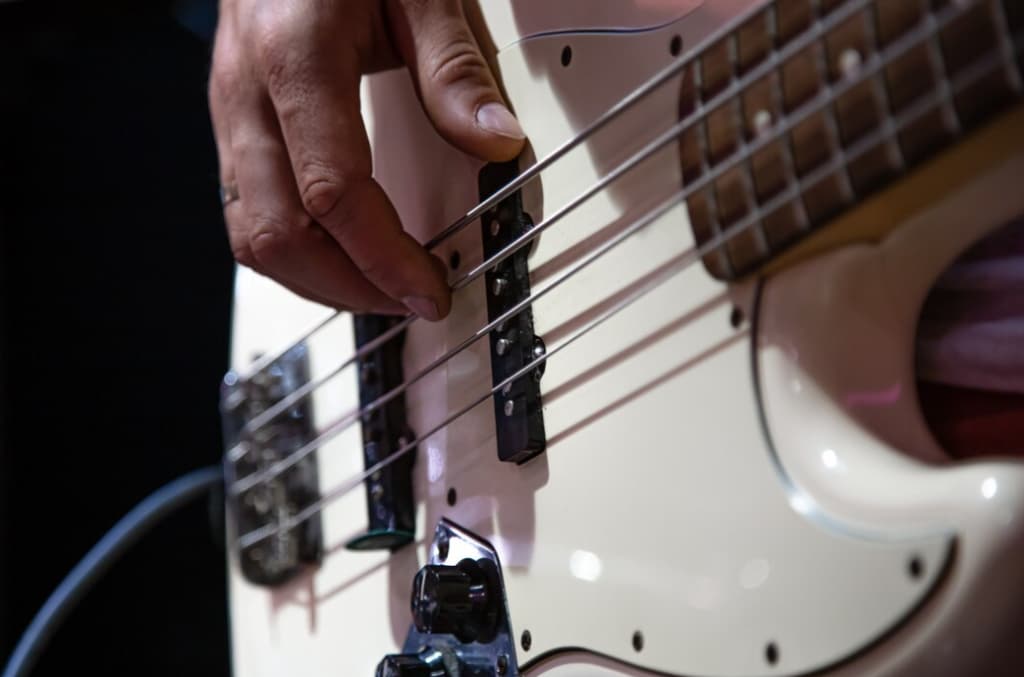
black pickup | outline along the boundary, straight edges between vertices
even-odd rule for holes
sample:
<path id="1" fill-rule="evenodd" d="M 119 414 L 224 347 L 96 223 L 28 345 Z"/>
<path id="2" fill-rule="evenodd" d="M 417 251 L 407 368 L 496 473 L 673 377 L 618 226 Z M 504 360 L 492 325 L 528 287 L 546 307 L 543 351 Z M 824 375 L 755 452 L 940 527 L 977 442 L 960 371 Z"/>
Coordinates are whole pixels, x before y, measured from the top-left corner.
<path id="1" fill-rule="evenodd" d="M 347 542 L 346 547 L 352 550 L 394 550 L 412 541 L 415 535 L 415 508 L 412 485 L 412 470 L 415 459 L 415 450 L 410 450 L 393 463 L 376 472 L 366 480 L 368 531 Z M 362 417 L 362 427 L 364 465 L 369 468 L 399 450 L 415 438 L 407 424 L 405 399 L 402 393 Z M 358 361 L 360 406 L 364 408 L 403 383 L 402 352 L 404 341 L 404 331 Z M 380 315 L 358 315 L 353 317 L 356 346 L 361 348 L 392 328 L 401 318 Z"/>
<path id="2" fill-rule="evenodd" d="M 510 383 L 493 397 L 499 460 L 522 464 L 545 450 L 546 442 L 539 383 L 543 370 L 543 362 L 533 372 Z M 491 359 L 493 384 L 497 385 L 545 353 L 544 343 L 534 332 L 532 307 L 528 306 L 490 332 Z M 485 274 L 488 322 L 492 321 L 531 295 L 528 262 L 529 246 L 522 248 Z M 517 190 L 481 216 L 483 250 L 486 259 L 492 257 L 514 240 L 533 227 L 533 220 L 523 209 L 521 194 Z M 518 175 L 518 163 L 513 161 L 486 165 L 479 174 L 479 191 L 481 200 L 486 199 Z"/>

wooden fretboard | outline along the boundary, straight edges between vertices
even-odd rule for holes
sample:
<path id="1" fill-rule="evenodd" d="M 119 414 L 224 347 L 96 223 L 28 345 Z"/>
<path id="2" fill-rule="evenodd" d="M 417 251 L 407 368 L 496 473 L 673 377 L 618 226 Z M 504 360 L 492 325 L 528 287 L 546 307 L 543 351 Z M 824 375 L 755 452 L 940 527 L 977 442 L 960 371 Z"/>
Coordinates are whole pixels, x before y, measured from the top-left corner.
<path id="1" fill-rule="evenodd" d="M 694 56 L 684 72 L 679 104 L 680 120 L 694 120 L 679 141 L 684 183 L 692 191 L 686 200 L 697 243 L 708 247 L 704 265 L 719 279 L 734 279 L 756 269 L 799 240 L 1001 112 L 1015 105 L 1024 94 L 1022 56 L 1024 49 L 1024 3 L 1020 0 L 776 0 L 760 4 L 734 29 Z M 717 246 L 706 245 L 717 237 L 725 243 Z"/>

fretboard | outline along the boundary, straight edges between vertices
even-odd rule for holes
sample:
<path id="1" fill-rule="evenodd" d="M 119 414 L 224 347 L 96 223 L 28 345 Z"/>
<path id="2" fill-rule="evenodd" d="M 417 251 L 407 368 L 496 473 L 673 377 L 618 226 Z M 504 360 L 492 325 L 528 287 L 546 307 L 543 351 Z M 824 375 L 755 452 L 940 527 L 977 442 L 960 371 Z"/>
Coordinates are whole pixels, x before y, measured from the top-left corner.
<path id="1" fill-rule="evenodd" d="M 687 203 L 696 242 L 709 248 L 704 260 L 709 272 L 721 279 L 735 279 L 761 266 L 792 245 L 1013 105 L 1024 95 L 1022 80 L 1024 44 L 1024 3 L 1019 0 L 776 0 L 759 4 L 741 23 L 692 58 L 684 72 L 679 103 L 680 120 L 693 120 L 679 142 L 684 183 L 691 191 Z"/>

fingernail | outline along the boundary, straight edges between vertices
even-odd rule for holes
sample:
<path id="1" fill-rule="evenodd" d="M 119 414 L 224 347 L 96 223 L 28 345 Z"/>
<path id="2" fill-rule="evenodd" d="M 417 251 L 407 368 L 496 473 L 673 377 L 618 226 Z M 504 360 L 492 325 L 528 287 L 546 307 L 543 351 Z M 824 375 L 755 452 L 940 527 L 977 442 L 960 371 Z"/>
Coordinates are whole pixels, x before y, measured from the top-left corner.
<path id="1" fill-rule="evenodd" d="M 417 297 L 409 296 L 402 299 L 403 303 L 411 310 L 422 318 L 432 321 L 436 321 L 440 319 L 440 314 L 436 303 L 431 299 L 424 297 Z"/>
<path id="2" fill-rule="evenodd" d="M 503 136 L 519 140 L 525 138 L 525 134 L 517 119 L 513 115 L 503 104 L 492 102 L 482 106 L 477 110 L 476 119 L 478 126 L 487 131 Z"/>

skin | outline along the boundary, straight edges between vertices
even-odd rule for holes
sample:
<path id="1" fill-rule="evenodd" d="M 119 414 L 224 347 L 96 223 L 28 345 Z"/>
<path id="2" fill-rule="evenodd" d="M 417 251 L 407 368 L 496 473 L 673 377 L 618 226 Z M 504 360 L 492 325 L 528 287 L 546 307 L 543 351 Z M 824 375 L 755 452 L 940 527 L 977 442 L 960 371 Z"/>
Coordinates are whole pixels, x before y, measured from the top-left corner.
<path id="1" fill-rule="evenodd" d="M 408 67 L 424 110 L 436 129 L 451 145 L 488 162 L 515 158 L 524 146 L 524 133 L 503 102 L 494 77 L 469 26 L 460 0 L 222 0 L 213 56 L 209 100 L 220 163 L 222 185 L 237 185 L 239 198 L 225 205 L 225 221 L 236 261 L 274 279 L 301 295 L 329 306 L 361 312 L 400 314 L 411 311 L 428 320 L 439 320 L 450 312 L 451 300 L 443 263 L 406 233 L 389 198 L 373 178 L 369 140 L 360 114 L 359 85 L 361 75 L 395 67 Z"/>

